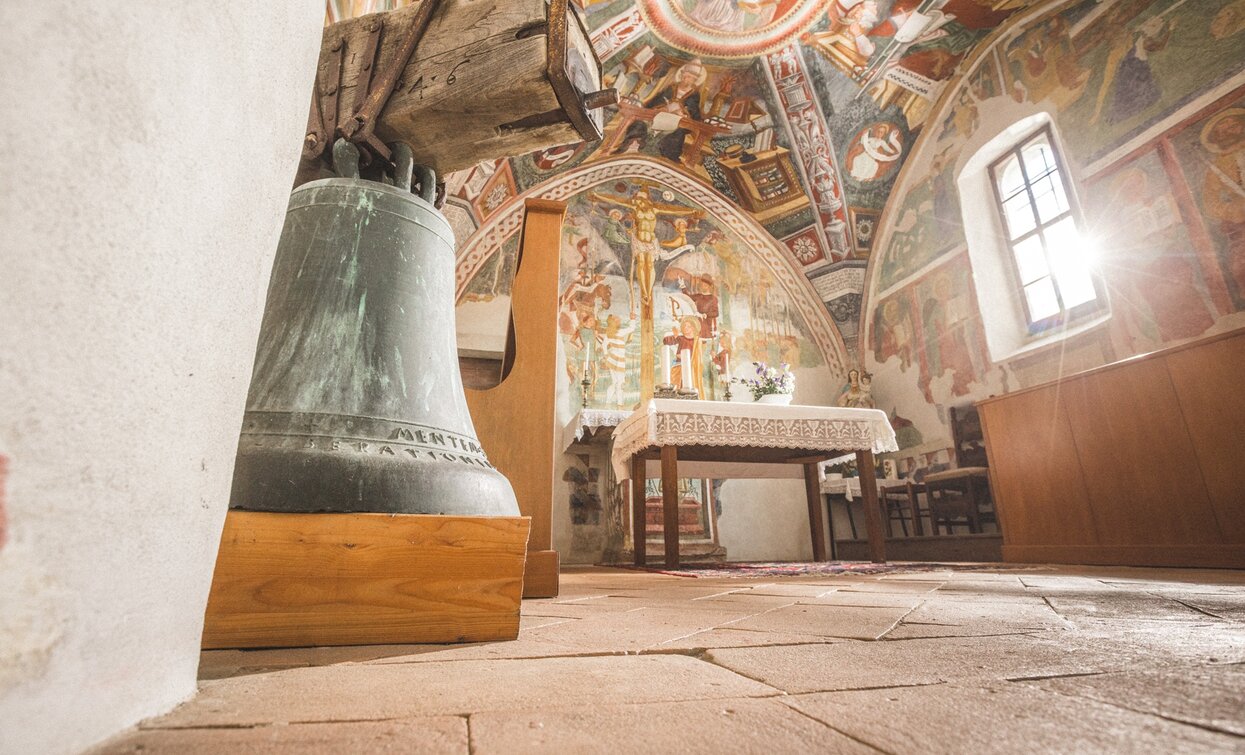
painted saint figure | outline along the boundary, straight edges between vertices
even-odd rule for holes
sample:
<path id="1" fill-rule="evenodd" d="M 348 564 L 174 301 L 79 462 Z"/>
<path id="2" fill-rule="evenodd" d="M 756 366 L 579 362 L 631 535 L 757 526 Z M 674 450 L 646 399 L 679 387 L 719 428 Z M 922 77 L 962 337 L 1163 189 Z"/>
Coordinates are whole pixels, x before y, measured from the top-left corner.
<path id="1" fill-rule="evenodd" d="M 697 121 L 702 120 L 702 87 L 707 77 L 707 70 L 697 57 L 677 68 L 673 83 L 661 89 L 641 104 L 646 108 L 658 111 L 651 125 L 652 130 L 665 133 L 658 141 L 658 151 L 663 157 L 674 162 L 680 162 L 685 144 L 690 131 L 678 125 L 682 117 Z M 615 152 L 639 151 L 649 136 L 650 124 L 642 120 L 633 122 L 628 128 L 621 143 Z"/>
<path id="2" fill-rule="evenodd" d="M 903 149 L 902 138 L 898 128 L 889 123 L 881 122 L 872 125 L 861 132 L 855 144 L 849 149 L 846 161 L 850 175 L 858 181 L 865 182 L 877 180 L 890 171 L 902 154 Z"/>
<path id="3" fill-rule="evenodd" d="M 690 370 L 691 384 L 703 398 L 706 394 L 700 367 L 702 363 L 700 332 L 701 328 L 700 319 L 694 315 L 688 315 L 680 318 L 678 327 L 672 330 L 671 334 L 664 337 L 662 343 L 667 346 L 674 346 L 676 359 L 671 370 L 671 381 L 674 386 L 684 385 L 684 372 Z M 690 356 L 690 362 L 685 365 L 683 356 L 686 351 Z"/>
<path id="4" fill-rule="evenodd" d="M 1213 116 L 1201 130 L 1201 143 L 1211 157 L 1206 163 L 1206 172 L 1202 187 L 1202 200 L 1208 218 L 1215 222 L 1226 243 L 1221 256 L 1227 263 L 1227 273 L 1235 287 L 1238 305 L 1245 304 L 1245 107 L 1231 107 Z"/>
<path id="5" fill-rule="evenodd" d="M 605 330 L 599 337 L 601 359 L 599 363 L 603 371 L 610 380 L 605 396 L 607 404 L 621 408 L 624 404 L 624 389 L 626 378 L 626 354 L 627 346 L 636 327 L 634 322 L 630 323 L 626 329 L 622 329 L 620 317 L 611 313 L 606 319 Z"/>

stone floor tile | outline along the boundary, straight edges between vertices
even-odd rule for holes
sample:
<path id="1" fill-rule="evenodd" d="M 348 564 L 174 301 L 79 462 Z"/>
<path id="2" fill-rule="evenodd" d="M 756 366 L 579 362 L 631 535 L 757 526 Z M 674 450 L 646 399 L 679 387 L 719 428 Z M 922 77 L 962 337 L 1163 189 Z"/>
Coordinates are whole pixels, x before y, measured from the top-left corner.
<path id="1" fill-rule="evenodd" d="M 377 661 L 406 656 L 426 649 L 433 650 L 472 647 L 469 645 L 377 645 L 373 646 L 354 646 L 245 650 L 219 650 L 203 651 L 200 655 L 199 678 L 203 680 L 221 678 L 291 668 Z"/>
<path id="2" fill-rule="evenodd" d="M 1227 666 L 1181 667 L 1150 671 L 1130 671 L 1087 676 L 1069 677 L 1025 682 L 1051 691 L 1088 698 L 1127 709 L 1185 722 L 1245 737 L 1245 666 Z M 1239 744 L 1245 752 L 1245 738 Z"/>
<path id="3" fill-rule="evenodd" d="M 448 716 L 377 722 L 346 722 L 259 726 L 246 728 L 218 728 L 138 730 L 91 751 L 91 755 L 119 755 L 135 753 L 147 755 L 271 755 L 314 753 L 333 755 L 344 753 L 411 753 L 417 755 L 464 755 L 469 751 L 467 718 Z"/>
<path id="4" fill-rule="evenodd" d="M 1240 739 L 1112 706 L 1002 682 L 985 685 L 940 685 L 827 693 L 782 698 L 783 702 L 855 738 L 892 753 L 1035 753 L 1058 752 L 1109 753 L 1220 753 L 1239 752 Z"/>
<path id="5" fill-rule="evenodd" d="M 651 604 L 651 599 L 635 596 L 622 596 L 610 593 L 587 596 L 571 599 L 564 599 L 560 598 L 547 602 L 542 601 L 531 610 L 533 614 L 544 609 L 557 610 L 557 607 L 565 607 L 569 610 L 578 610 L 601 612 L 621 612 L 644 607 Z M 525 600 L 523 610 L 528 611 Z M 546 612 L 545 615 L 554 615 Z"/>
<path id="6" fill-rule="evenodd" d="M 643 608 L 650 605 L 650 601 L 634 598 L 620 598 L 612 596 L 601 596 L 595 599 L 584 598 L 573 601 L 522 601 L 521 614 L 525 616 L 540 616 L 562 618 L 585 618 L 604 613 L 618 613 Z"/>
<path id="7" fill-rule="evenodd" d="M 530 660 L 468 661 L 391 664 L 351 664 L 314 668 L 300 668 L 201 683 L 199 694 L 166 716 L 146 722 L 142 728 L 174 728 L 214 726 L 246 726 L 279 723 L 374 720 L 419 716 L 460 715 L 483 711 L 590 707 L 607 700 L 618 704 L 740 697 L 762 697 L 777 694 L 775 689 L 687 655 L 666 655 L 558 658 Z"/>
<path id="8" fill-rule="evenodd" d="M 834 605 L 798 604 L 776 609 L 732 623 L 731 628 L 761 631 L 786 632 L 853 639 L 875 639 L 887 633 L 910 610 L 905 607 L 869 607 Z"/>
<path id="9" fill-rule="evenodd" d="M 723 604 L 737 607 L 754 609 L 755 613 L 796 604 L 800 599 L 791 597 L 757 594 L 747 591 L 697 599 L 689 603 L 690 608 L 721 608 Z"/>
<path id="10" fill-rule="evenodd" d="M 627 612 L 604 615 L 582 619 L 572 624 L 563 624 L 531 630 L 525 634 L 525 638 L 575 647 L 581 650 L 636 652 L 712 628 L 735 623 L 755 615 L 765 609 L 732 604 L 720 603 L 690 610 L 684 606 L 655 606 Z"/>
<path id="11" fill-rule="evenodd" d="M 1174 600 L 1145 594 L 1128 593 L 1121 595 L 1096 595 L 1092 597 L 1046 597 L 1047 601 L 1053 609 L 1066 619 L 1075 624 L 1078 619 L 1093 618 L 1143 619 L 1148 621 L 1167 620 L 1189 621 L 1206 619 L 1206 615 Z"/>
<path id="12" fill-rule="evenodd" d="M 1043 602 L 1036 605 L 987 600 L 967 602 L 936 599 L 927 599 L 905 616 L 899 625 L 886 634 L 886 639 L 908 639 L 928 637 L 979 636 L 1010 634 L 1047 630 L 1066 630 L 1073 627 Z"/>
<path id="13" fill-rule="evenodd" d="M 1245 588 L 1237 591 L 1225 591 L 1212 593 L 1190 592 L 1174 590 L 1163 591 L 1154 594 L 1180 602 L 1191 608 L 1219 618 L 1235 621 L 1245 621 Z"/>
<path id="14" fill-rule="evenodd" d="M 850 639 L 775 631 L 749 630 L 736 629 L 731 625 L 703 631 L 663 643 L 651 649 L 655 651 L 675 649 L 689 651 L 714 648 L 775 645 L 818 644 L 855 641 Z"/>
<path id="15" fill-rule="evenodd" d="M 912 594 L 920 594 L 933 592 L 943 585 L 943 581 L 929 581 L 923 582 L 891 580 L 887 581 L 880 580 L 872 582 L 866 582 L 841 589 L 846 592 L 866 592 Z"/>
<path id="16" fill-rule="evenodd" d="M 959 591 L 949 591 L 944 588 L 922 597 L 949 602 L 984 603 L 999 604 L 999 603 L 1047 606 L 1046 599 L 1042 596 L 1029 591 L 1018 593 L 998 593 Z"/>
<path id="17" fill-rule="evenodd" d="M 522 631 L 518 640 L 457 645 L 428 645 L 394 646 L 401 649 L 364 663 L 381 665 L 392 664 L 456 661 L 520 660 L 536 658 L 581 656 L 585 654 L 584 649 L 569 645 L 547 642 L 527 636 Z M 606 649 L 593 654 L 607 654 Z"/>
<path id="18" fill-rule="evenodd" d="M 917 594 L 866 592 L 837 590 L 814 599 L 803 598 L 796 601 L 801 604 L 867 607 L 896 608 L 914 608 L 923 602 L 925 595 Z"/>
<path id="19" fill-rule="evenodd" d="M 791 693 L 927 684 L 964 679 L 1000 679 L 1121 670 L 1134 666 L 1137 657 L 1110 647 L 1098 649 L 1087 644 L 1074 646 L 1040 636 L 1011 635 L 990 637 L 948 638 L 775 647 L 714 649 L 707 651 L 704 658 L 748 677 Z"/>
<path id="20" fill-rule="evenodd" d="M 836 591 L 839 587 L 814 584 L 789 584 L 777 583 L 753 587 L 745 593 L 741 592 L 736 594 L 760 595 L 797 598 L 817 598 Z"/>
<path id="21" fill-rule="evenodd" d="M 1220 664 L 1245 663 L 1245 625 L 1202 617 L 1202 621 L 1147 621 L 1136 619 L 1077 619 L 1077 631 L 1066 633 L 1061 640 L 1068 646 L 1097 647 L 1136 655 L 1141 663 L 1150 666 L 1189 664 Z"/>
<path id="22" fill-rule="evenodd" d="M 520 632 L 537 628 L 571 622 L 578 620 L 573 618 L 540 616 L 534 616 L 526 615 L 520 617 Z"/>
<path id="23" fill-rule="evenodd" d="M 475 755 L 509 755 L 513 753 L 605 753 L 670 752 L 711 755 L 723 753 L 876 753 L 872 748 L 855 741 L 775 700 L 730 699 L 654 705 L 598 704 L 575 710 L 496 712 L 473 714 L 470 719 L 472 751 Z"/>

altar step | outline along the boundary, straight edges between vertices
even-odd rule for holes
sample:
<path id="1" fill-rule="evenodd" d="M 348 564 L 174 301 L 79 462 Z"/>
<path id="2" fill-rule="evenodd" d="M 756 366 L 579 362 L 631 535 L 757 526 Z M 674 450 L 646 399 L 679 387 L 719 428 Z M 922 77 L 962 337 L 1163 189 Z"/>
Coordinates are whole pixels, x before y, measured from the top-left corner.
<path id="1" fill-rule="evenodd" d="M 678 504 L 678 519 L 680 536 L 692 534 L 708 535 L 701 521 L 701 504 L 693 499 L 685 499 Z M 651 497 L 646 500 L 646 507 L 645 528 L 650 540 L 655 536 L 659 536 L 664 530 L 664 512 L 661 497 Z"/>
<path id="2" fill-rule="evenodd" d="M 680 560 L 690 563 L 722 563 L 727 561 L 727 552 L 724 546 L 715 544 L 710 541 L 692 542 L 681 540 L 679 548 Z M 646 564 L 656 566 L 664 565 L 664 541 L 660 538 L 648 537 L 646 551 Z M 634 554 L 630 548 L 626 548 L 623 552 L 619 563 L 628 564 L 634 563 Z"/>

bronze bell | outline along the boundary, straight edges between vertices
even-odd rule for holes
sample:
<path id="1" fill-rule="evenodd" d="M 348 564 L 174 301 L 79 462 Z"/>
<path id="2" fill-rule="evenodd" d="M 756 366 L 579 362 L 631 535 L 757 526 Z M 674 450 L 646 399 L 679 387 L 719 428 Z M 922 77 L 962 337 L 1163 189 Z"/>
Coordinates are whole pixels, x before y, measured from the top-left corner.
<path id="1" fill-rule="evenodd" d="M 519 516 L 512 485 L 488 461 L 478 441 L 466 403 L 457 359 L 454 307 L 454 239 L 447 220 L 432 204 L 436 184 L 431 170 L 418 167 L 420 196 L 411 193 L 413 167 L 410 149 L 400 144 L 393 149 L 397 168 L 390 184 L 359 178 L 357 148 L 341 140 L 334 148 L 335 177 L 302 184 L 292 192 L 268 291 L 235 468 L 230 508 L 285 512 L 373 512 L 478 516 Z"/>

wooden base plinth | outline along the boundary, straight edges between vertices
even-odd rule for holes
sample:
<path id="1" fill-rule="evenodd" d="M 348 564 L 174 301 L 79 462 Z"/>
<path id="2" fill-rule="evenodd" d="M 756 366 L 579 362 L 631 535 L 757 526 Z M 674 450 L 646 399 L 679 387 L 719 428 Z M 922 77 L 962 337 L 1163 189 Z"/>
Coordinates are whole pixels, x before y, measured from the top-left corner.
<path id="1" fill-rule="evenodd" d="M 444 643 L 510 640 L 517 638 L 530 519 L 526 517 L 469 517 L 351 513 L 290 514 L 230 510 L 227 515 L 206 612 L 202 646 L 206 649 L 338 645 Z"/>
<path id="2" fill-rule="evenodd" d="M 523 598 L 546 598 L 557 597 L 559 590 L 559 555 L 555 550 L 528 551 L 523 590 Z"/>
<path id="3" fill-rule="evenodd" d="M 1066 545 L 1005 545 L 1001 546 L 1005 562 L 1087 565 L 1114 565 L 1125 566 L 1245 569 L 1245 544 L 1221 545 Z"/>

